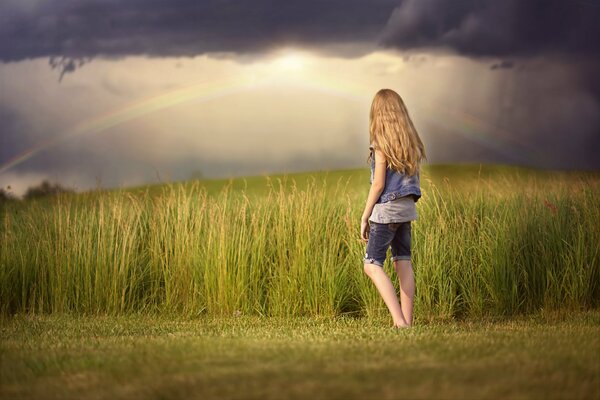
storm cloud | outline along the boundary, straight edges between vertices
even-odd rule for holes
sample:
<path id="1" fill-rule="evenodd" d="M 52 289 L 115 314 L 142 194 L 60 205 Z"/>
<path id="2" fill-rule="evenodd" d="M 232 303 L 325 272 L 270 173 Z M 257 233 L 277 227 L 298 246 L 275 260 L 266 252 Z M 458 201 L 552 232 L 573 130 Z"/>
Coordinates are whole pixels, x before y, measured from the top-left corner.
<path id="1" fill-rule="evenodd" d="M 380 37 L 380 41 L 384 46 L 404 48 L 448 47 L 468 56 L 527 56 L 556 53 L 577 56 L 600 56 L 600 47 L 597 42 L 600 37 L 600 3 L 589 0 L 404 0 L 400 6 L 394 9 Z"/>
<path id="2" fill-rule="evenodd" d="M 366 2 L 362 0 L 335 0 L 323 1 L 313 0 L 291 1 L 263 0 L 244 1 L 224 0 L 92 0 L 88 1 L 68 0 L 37 1 L 27 0 L 8 0 L 0 3 L 0 61 L 13 61 L 46 56 L 61 56 L 77 59 L 99 56 L 116 57 L 130 55 L 143 55 L 159 57 L 176 56 L 194 56 L 209 52 L 227 52 L 251 54 L 267 50 L 282 43 L 322 49 L 327 43 L 338 44 L 364 42 L 373 42 L 398 1 L 378 0 Z M 341 46 L 337 51 L 355 55 L 361 46 Z"/>
<path id="3" fill-rule="evenodd" d="M 579 80 L 582 88 L 591 93 L 600 103 L 600 23 L 600 2 L 589 0 L 405 0 L 395 8 L 378 38 L 378 43 L 385 48 L 410 49 L 421 48 L 448 49 L 469 57 L 482 58 L 498 57 L 507 59 L 491 64 L 491 69 L 513 68 L 517 60 L 526 64 L 531 57 L 545 57 L 549 63 L 564 63 L 570 67 Z"/>
<path id="4" fill-rule="evenodd" d="M 600 101 L 600 2 L 587 0 L 405 0 L 392 12 L 378 39 L 378 43 L 385 48 L 406 50 L 415 49 L 434 49 L 453 52 L 479 60 L 492 60 L 490 70 L 512 69 L 512 81 L 517 84 L 512 104 L 497 114 L 498 124 L 521 131 L 528 141 L 548 150 L 546 159 L 537 163 L 547 167 L 600 167 Z M 541 82 L 536 73 L 541 73 L 545 79 Z M 498 88 L 499 93 L 507 88 Z M 551 82 L 558 79 L 559 83 Z"/>

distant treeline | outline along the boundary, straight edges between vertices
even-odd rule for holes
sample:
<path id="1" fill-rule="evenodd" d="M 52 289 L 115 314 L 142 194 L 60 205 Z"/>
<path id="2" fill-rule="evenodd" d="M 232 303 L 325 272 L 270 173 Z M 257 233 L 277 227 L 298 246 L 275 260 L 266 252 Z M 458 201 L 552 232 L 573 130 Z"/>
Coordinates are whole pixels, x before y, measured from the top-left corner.
<path id="1" fill-rule="evenodd" d="M 44 180 L 38 185 L 29 187 L 23 197 L 24 200 L 39 198 L 56 195 L 62 193 L 74 193 L 74 189 L 67 188 L 57 183 L 53 184 L 46 180 Z M 4 188 L 0 188 L 0 203 L 4 202 L 13 201 L 17 201 L 19 200 L 15 195 L 10 192 L 10 186 L 7 186 L 6 191 Z"/>

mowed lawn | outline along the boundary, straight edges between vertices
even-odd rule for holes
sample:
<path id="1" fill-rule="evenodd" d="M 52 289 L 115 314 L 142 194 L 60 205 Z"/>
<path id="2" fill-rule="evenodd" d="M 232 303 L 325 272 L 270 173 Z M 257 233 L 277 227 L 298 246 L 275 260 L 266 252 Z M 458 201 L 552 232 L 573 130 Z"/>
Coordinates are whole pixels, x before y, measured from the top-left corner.
<path id="1" fill-rule="evenodd" d="M 541 313 L 498 320 L 423 322 L 407 330 L 393 330 L 387 320 L 346 317 L 324 318 L 319 317 L 286 319 L 243 316 L 190 319 L 142 316 L 98 317 L 78 317 L 62 315 L 4 317 L 1 327 L 0 394 L 5 399 L 29 398 L 36 399 L 72 398 L 101 399 L 139 398 L 150 399 L 289 399 L 395 399 L 418 398 L 454 399 L 516 398 L 521 399 L 600 399 L 600 310 L 571 313 Z"/>

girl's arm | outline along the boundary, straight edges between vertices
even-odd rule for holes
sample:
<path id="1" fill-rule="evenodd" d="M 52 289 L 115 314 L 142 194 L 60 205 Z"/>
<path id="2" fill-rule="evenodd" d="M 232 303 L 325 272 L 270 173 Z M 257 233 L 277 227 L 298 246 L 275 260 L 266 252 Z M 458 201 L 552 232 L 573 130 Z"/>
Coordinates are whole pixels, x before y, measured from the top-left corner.
<path id="1" fill-rule="evenodd" d="M 365 241 L 367 240 L 368 230 L 368 218 L 370 217 L 373 208 L 380 196 L 385 186 L 386 172 L 386 162 L 384 154 L 379 150 L 375 148 L 375 166 L 373 180 L 370 188 L 365 207 L 361 220 L 361 238 Z"/>

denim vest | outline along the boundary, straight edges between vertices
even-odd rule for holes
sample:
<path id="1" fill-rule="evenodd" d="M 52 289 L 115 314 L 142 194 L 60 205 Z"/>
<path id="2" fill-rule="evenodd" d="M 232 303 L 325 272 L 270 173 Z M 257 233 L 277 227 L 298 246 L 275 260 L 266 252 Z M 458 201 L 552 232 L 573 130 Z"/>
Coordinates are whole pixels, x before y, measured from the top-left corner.
<path id="1" fill-rule="evenodd" d="M 385 187 L 378 200 L 377 203 L 382 203 L 390 201 L 403 196 L 412 195 L 416 203 L 421 196 L 419 170 L 414 176 L 408 176 L 388 167 L 386 171 Z M 375 152 L 372 150 L 371 163 L 371 172 L 370 181 L 372 185 L 374 175 L 375 163 Z"/>

